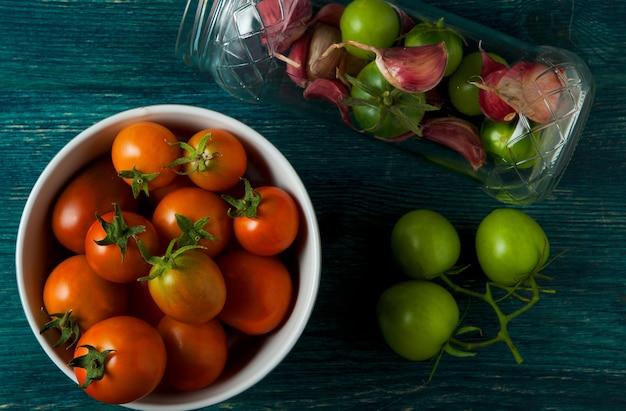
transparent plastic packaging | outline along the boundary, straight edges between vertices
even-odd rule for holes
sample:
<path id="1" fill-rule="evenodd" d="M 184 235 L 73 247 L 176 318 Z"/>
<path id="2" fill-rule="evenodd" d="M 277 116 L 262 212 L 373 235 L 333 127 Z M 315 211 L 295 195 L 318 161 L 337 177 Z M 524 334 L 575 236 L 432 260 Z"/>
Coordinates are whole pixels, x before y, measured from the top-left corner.
<path id="1" fill-rule="evenodd" d="M 498 54 L 510 63 L 526 61 L 544 64 L 552 74 L 557 73 L 562 86 L 550 93 L 558 97 L 558 104 L 548 120 L 539 124 L 528 120 L 522 115 L 517 116 L 517 131 L 508 144 L 511 151 L 520 141 L 531 141 L 534 146 L 534 157 L 512 162 L 495 161 L 490 157 L 478 168 L 472 167 L 464 157 L 444 146 L 418 137 L 389 142 L 390 146 L 407 151 L 474 179 L 486 193 L 504 203 L 519 205 L 527 205 L 546 198 L 553 190 L 562 176 L 580 139 L 590 108 L 594 92 L 593 78 L 586 64 L 575 54 L 560 48 L 532 45 L 416 0 L 397 0 L 389 2 L 405 13 L 416 23 L 425 20 L 435 22 L 443 18 L 446 27 L 450 27 L 463 36 L 467 44 L 467 52 L 477 51 L 479 46 L 485 51 Z M 321 100 L 304 98 L 303 89 L 287 74 L 284 56 L 289 54 L 276 38 L 278 32 L 281 40 L 294 33 L 285 33 L 293 16 L 289 6 L 301 0 L 188 0 L 181 24 L 175 52 L 187 64 L 209 74 L 218 85 L 233 96 L 246 102 L 274 104 L 300 114 L 332 122 L 349 130 L 334 104 Z M 310 3 L 314 13 L 329 2 L 314 0 Z M 472 119 L 478 127 L 481 120 Z M 342 0 L 338 2 L 345 5 L 350 1 Z M 273 12 L 268 14 L 268 6 Z"/>

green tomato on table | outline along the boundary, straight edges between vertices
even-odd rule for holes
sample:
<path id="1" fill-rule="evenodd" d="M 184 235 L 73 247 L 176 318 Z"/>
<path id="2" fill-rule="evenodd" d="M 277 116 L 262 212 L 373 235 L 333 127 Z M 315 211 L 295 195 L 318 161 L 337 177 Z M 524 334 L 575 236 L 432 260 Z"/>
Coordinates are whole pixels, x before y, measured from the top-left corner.
<path id="1" fill-rule="evenodd" d="M 378 301 L 377 308 L 377 319 L 382 336 L 387 343 L 396 353 L 405 358 L 414 361 L 422 361 L 430 359 L 439 353 L 444 345 L 451 337 L 459 322 L 459 310 L 455 299 L 445 288 L 433 282 L 420 280 L 409 280 L 394 285 L 383 292 Z"/>
<path id="2" fill-rule="evenodd" d="M 408 212 L 397 221 L 392 230 L 391 239 L 391 247 L 393 255 L 401 268 L 410 278 L 427 280 L 435 278 L 449 270 L 455 265 L 460 256 L 461 246 L 460 238 L 454 226 L 442 215 L 434 211 L 425 209 L 419 209 Z"/>
<path id="3" fill-rule="evenodd" d="M 483 219 L 478 228 L 476 234 L 475 243 L 478 260 L 481 268 L 487 277 L 496 284 L 504 286 L 513 286 L 523 281 L 547 262 L 550 251 L 550 246 L 548 238 L 542 227 L 529 215 L 519 210 L 510 208 L 501 208 L 493 211 Z"/>

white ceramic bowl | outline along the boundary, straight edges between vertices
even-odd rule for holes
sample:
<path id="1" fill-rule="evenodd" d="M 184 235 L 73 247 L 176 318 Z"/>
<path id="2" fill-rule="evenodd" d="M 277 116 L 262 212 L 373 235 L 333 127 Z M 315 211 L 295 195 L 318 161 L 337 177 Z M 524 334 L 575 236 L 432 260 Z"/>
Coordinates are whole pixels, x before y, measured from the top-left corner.
<path id="1" fill-rule="evenodd" d="M 189 393 L 168 392 L 158 389 L 142 399 L 124 406 L 145 410 L 189 410 L 220 403 L 244 391 L 262 379 L 276 367 L 290 351 L 303 332 L 313 309 L 319 285 L 321 268 L 321 247 L 317 219 L 307 191 L 292 165 L 269 141 L 251 128 L 232 118 L 207 109 L 180 105 L 157 105 L 124 111 L 105 119 L 83 131 L 62 148 L 44 170 L 34 186 L 25 206 L 19 228 L 16 247 L 16 268 L 18 288 L 24 311 L 33 333 L 50 359 L 70 378 L 75 381 L 74 373 L 57 349 L 53 348 L 55 335 L 40 335 L 40 329 L 47 319 L 41 312 L 44 280 L 54 264 L 45 243 L 52 240 L 51 229 L 46 229 L 53 200 L 66 183 L 80 168 L 108 151 L 117 132 L 125 126 L 138 121 L 153 121 L 177 131 L 186 131 L 188 135 L 205 128 L 222 128 L 230 131 L 239 137 L 246 148 L 250 165 L 248 171 L 250 177 L 258 176 L 292 194 L 299 204 L 303 223 L 296 243 L 297 263 L 295 302 L 290 316 L 280 328 L 261 338 L 250 349 L 249 355 L 232 368 L 227 368 L 220 379 L 207 388 Z"/>

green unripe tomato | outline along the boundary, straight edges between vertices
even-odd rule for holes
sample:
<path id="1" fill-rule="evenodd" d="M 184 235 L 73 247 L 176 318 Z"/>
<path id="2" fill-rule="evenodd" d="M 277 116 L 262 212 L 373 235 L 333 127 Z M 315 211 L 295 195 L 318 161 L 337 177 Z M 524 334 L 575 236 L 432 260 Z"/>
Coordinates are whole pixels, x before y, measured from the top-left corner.
<path id="1" fill-rule="evenodd" d="M 477 255 L 480 266 L 487 277 L 496 284 L 507 286 L 511 286 L 527 278 L 533 271 L 547 262 L 550 251 L 550 245 L 547 237 L 541 226 L 529 215 L 519 210 L 510 208 L 501 208 L 493 211 L 483 219 L 477 230 L 475 242 Z"/>
<path id="2" fill-rule="evenodd" d="M 486 150 L 494 159 L 496 164 L 518 164 L 518 166 L 523 168 L 532 166 L 535 162 L 533 158 L 537 155 L 536 143 L 538 143 L 537 138 L 534 133 L 529 133 L 518 121 L 504 122 L 495 121 L 485 118 L 481 124 L 480 135 L 483 146 Z"/>
<path id="3" fill-rule="evenodd" d="M 478 87 L 470 83 L 470 81 L 478 81 L 481 74 L 482 66 L 482 56 L 480 52 L 474 52 L 464 56 L 459 65 L 453 74 L 449 77 L 448 88 L 449 95 L 453 106 L 460 112 L 466 115 L 471 116 L 482 115 L 479 100 L 479 91 Z M 494 60 L 506 65 L 506 61 L 501 57 L 492 53 L 488 53 Z"/>
<path id="4" fill-rule="evenodd" d="M 459 236 L 453 225 L 442 215 L 434 211 L 425 209 L 419 209 L 408 212 L 397 221 L 392 230 L 391 239 L 391 246 L 392 252 L 401 269 L 410 277 L 417 279 L 432 279 L 437 277 L 454 266 L 460 257 L 461 244 Z"/>
<path id="5" fill-rule="evenodd" d="M 422 121 L 425 111 L 421 105 L 426 104 L 426 98 L 424 93 L 407 93 L 395 88 L 383 77 L 374 60 L 363 67 L 356 78 L 359 83 L 354 85 L 351 89 L 351 96 L 358 99 L 369 102 L 369 104 L 357 105 L 352 108 L 355 119 L 362 129 L 375 136 L 383 138 L 391 138 L 399 136 L 411 131 L 406 122 L 410 122 L 416 126 Z"/>
<path id="6" fill-rule="evenodd" d="M 347 5 L 342 14 L 340 20 L 340 29 L 342 36 L 342 41 L 354 41 L 377 48 L 386 48 L 391 47 L 399 36 L 401 27 L 400 19 L 396 11 L 390 4 L 383 0 L 354 0 Z M 374 58 L 374 53 L 366 51 L 350 46 L 345 49 L 351 54 L 359 58 L 366 60 L 370 60 Z"/>
<path id="7" fill-rule="evenodd" d="M 463 45 L 463 39 L 454 31 L 449 28 L 444 27 L 443 24 L 426 23 L 422 23 L 413 27 L 406 36 L 403 44 L 408 47 L 415 46 L 419 46 L 437 44 L 444 42 L 448 53 L 448 59 L 444 77 L 450 76 L 457 68 L 461 62 L 464 54 Z"/>
<path id="8" fill-rule="evenodd" d="M 457 303 L 451 294 L 443 287 L 430 281 L 410 280 L 396 284 L 385 290 L 378 300 L 377 309 L 377 319 L 382 336 L 387 343 L 396 353 L 405 358 L 414 361 L 421 361 L 429 359 L 438 354 L 444 344 L 448 341 L 458 324 L 459 320 L 459 311 Z"/>

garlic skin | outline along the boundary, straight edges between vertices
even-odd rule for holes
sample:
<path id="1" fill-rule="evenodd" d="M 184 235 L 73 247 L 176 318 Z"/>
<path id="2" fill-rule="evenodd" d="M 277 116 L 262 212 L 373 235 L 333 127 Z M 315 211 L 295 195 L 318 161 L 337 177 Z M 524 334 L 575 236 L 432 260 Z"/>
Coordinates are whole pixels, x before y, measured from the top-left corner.
<path id="1" fill-rule="evenodd" d="M 287 58 L 282 59 L 287 63 L 286 70 L 291 79 L 299 86 L 305 88 L 313 81 L 317 79 L 342 79 L 345 74 L 355 75 L 368 63 L 351 55 L 344 49 L 331 47 L 342 40 L 339 28 L 319 21 L 293 43 Z"/>
<path id="2" fill-rule="evenodd" d="M 354 130 L 361 132 L 353 123 L 350 115 L 351 111 L 350 107 L 342 102 L 350 95 L 350 94 L 346 86 L 341 82 L 337 80 L 325 79 L 321 78 L 313 81 L 308 84 L 303 93 L 304 98 L 311 99 L 319 99 L 328 101 L 336 105 L 340 112 L 341 117 L 344 122 Z"/>
<path id="3" fill-rule="evenodd" d="M 503 100 L 497 92 L 481 88 L 479 91 L 479 102 L 481 110 L 486 117 L 494 121 L 508 122 L 514 119 L 517 113 L 512 107 Z M 488 74 L 484 77 L 484 84 L 491 87 L 497 85 L 502 78 L 507 73 L 507 68 L 494 71 Z"/>
<path id="4" fill-rule="evenodd" d="M 308 31 L 293 43 L 286 61 L 286 71 L 291 80 L 300 87 L 304 88 L 308 85 L 307 64 L 307 60 L 312 33 Z"/>
<path id="5" fill-rule="evenodd" d="M 347 41 L 333 44 L 318 58 L 325 59 L 336 49 L 341 49 L 350 46 L 375 53 L 376 65 L 387 82 L 397 89 L 410 93 L 417 93 L 429 91 L 437 86 L 443 78 L 447 64 L 448 54 L 444 41 L 438 44 L 406 47 L 377 48 L 353 41 Z"/>
<path id="6" fill-rule="evenodd" d="M 317 23 L 314 28 L 310 41 L 307 63 L 307 74 L 310 81 L 319 78 L 324 78 L 331 79 L 336 77 L 337 69 L 341 70 L 345 58 L 347 54 L 344 49 L 334 49 L 323 59 L 318 58 L 333 44 L 341 42 L 341 33 L 338 28 L 324 23 Z"/>
<path id="7" fill-rule="evenodd" d="M 481 77 L 486 88 L 480 86 L 479 95 L 479 102 L 481 110 L 486 117 L 494 121 L 498 121 L 507 122 L 512 120 L 516 116 L 516 111 L 502 99 L 494 89 L 508 70 L 507 66 L 494 60 L 491 56 L 481 48 L 480 50 L 482 61 Z"/>
<path id="8" fill-rule="evenodd" d="M 516 64 L 508 70 L 498 83 L 496 89 L 499 96 L 519 113 L 524 115 L 531 120 L 541 124 L 548 122 L 554 117 L 558 106 L 561 93 L 564 87 L 564 83 L 556 71 L 540 63 L 522 61 Z"/>
<path id="9" fill-rule="evenodd" d="M 307 29 L 313 14 L 313 8 L 311 0 L 263 0 L 256 4 L 268 34 L 268 42 L 274 54 L 284 53 L 294 42 L 302 36 Z"/>
<path id="10" fill-rule="evenodd" d="M 423 138 L 438 143 L 455 151 L 464 157 L 470 164 L 474 170 L 478 170 L 485 162 L 486 156 L 486 151 L 482 145 L 477 127 L 473 124 L 465 120 L 454 117 L 440 117 L 438 118 L 433 118 L 423 121 L 420 126 Z"/>
<path id="11" fill-rule="evenodd" d="M 551 120 L 557 111 L 561 92 L 564 88 L 564 82 L 557 71 L 541 63 L 521 61 L 509 68 L 496 62 L 481 49 L 483 60 L 482 81 L 471 83 L 480 88 L 479 94 L 481 109 L 487 118 L 497 121 L 511 121 L 518 114 L 523 115 L 532 121 L 542 124 Z"/>

